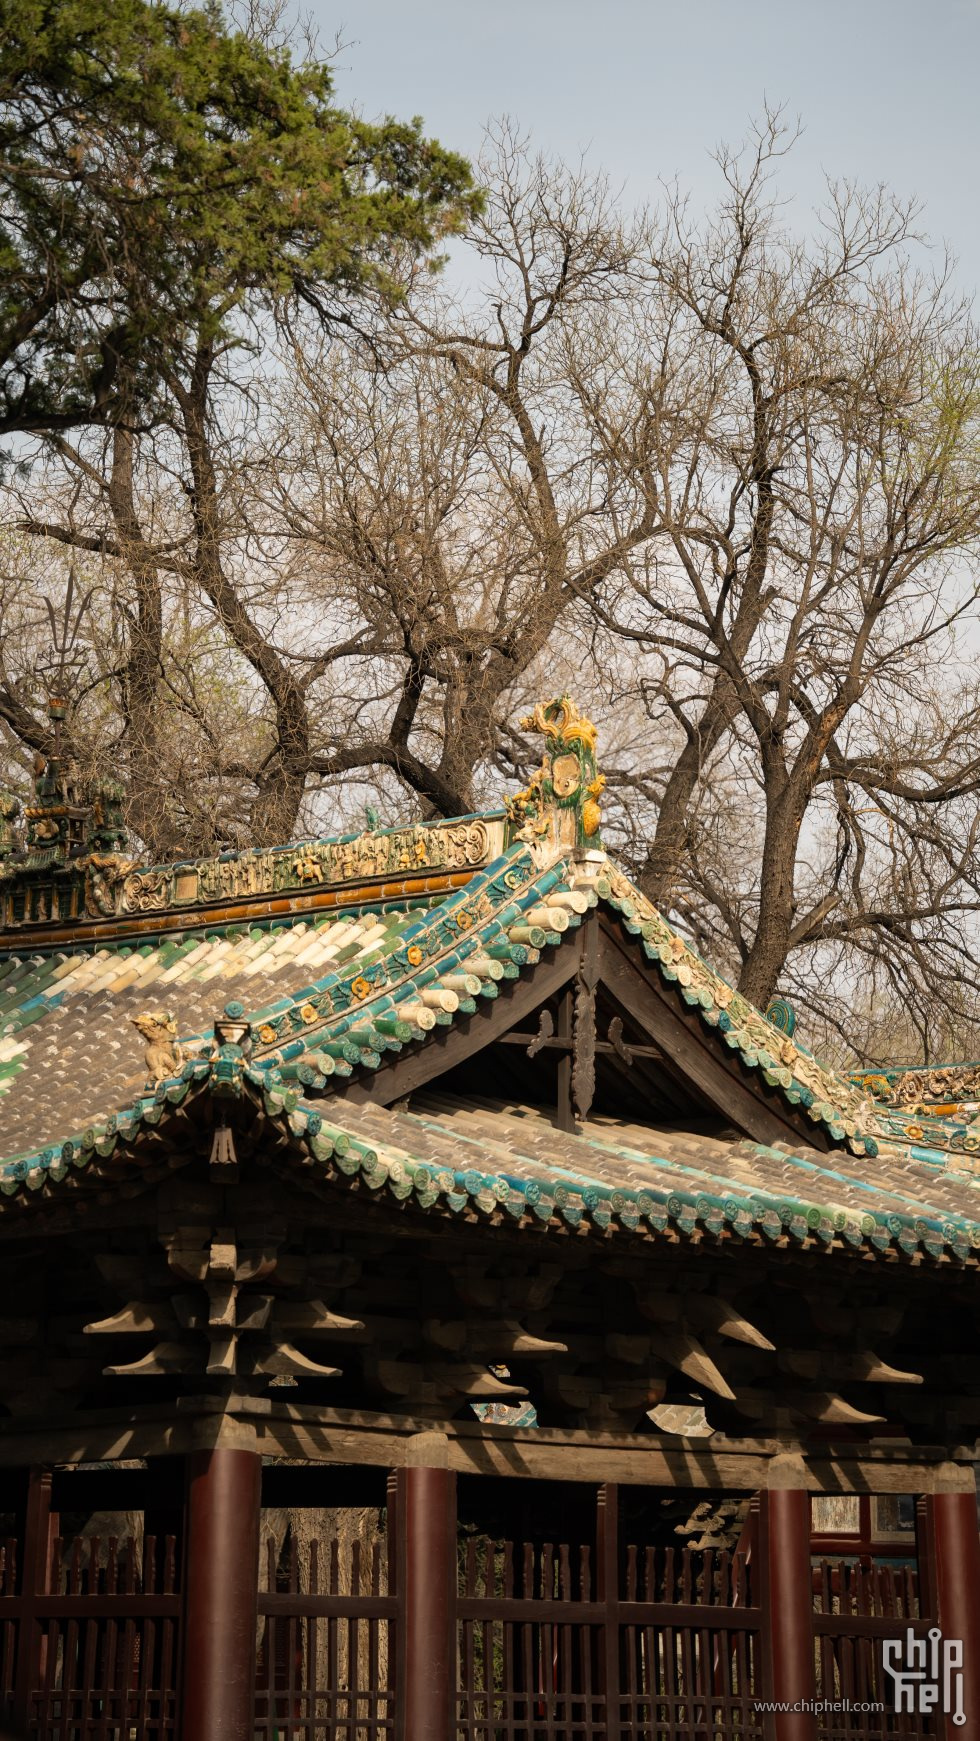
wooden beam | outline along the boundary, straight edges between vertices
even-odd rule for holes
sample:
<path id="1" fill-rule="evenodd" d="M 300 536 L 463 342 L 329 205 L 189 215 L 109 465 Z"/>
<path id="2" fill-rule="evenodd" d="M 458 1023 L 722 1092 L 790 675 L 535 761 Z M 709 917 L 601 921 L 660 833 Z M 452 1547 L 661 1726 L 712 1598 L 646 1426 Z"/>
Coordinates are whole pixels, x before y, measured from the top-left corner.
<path id="1" fill-rule="evenodd" d="M 666 1054 L 674 1068 L 690 1080 L 691 1084 L 722 1115 L 755 1140 L 770 1143 L 805 1140 L 809 1147 L 827 1148 L 819 1128 L 808 1121 L 795 1122 L 788 1112 L 784 1115 L 774 1096 L 770 1102 L 745 1079 L 741 1066 L 735 1058 L 726 1059 L 704 1031 L 699 1017 L 665 992 L 650 972 L 646 973 L 630 958 L 620 937 L 603 928 L 600 950 L 600 973 L 605 990 Z"/>
<path id="2" fill-rule="evenodd" d="M 335 1336 L 344 1339 L 361 1339 L 365 1330 L 365 1324 L 359 1319 L 349 1318 L 333 1312 L 319 1298 L 306 1301 L 276 1300 L 273 1321 L 276 1330 L 307 1336 Z"/>
<path id="3" fill-rule="evenodd" d="M 871 1349 L 845 1351 L 835 1354 L 829 1350 L 780 1347 L 778 1357 L 779 1368 L 812 1383 L 821 1380 L 834 1383 L 849 1382 L 882 1384 L 921 1385 L 924 1381 L 922 1373 L 892 1367 Z"/>
<path id="4" fill-rule="evenodd" d="M 717 1295 L 690 1293 L 684 1297 L 684 1314 L 694 1324 L 703 1330 L 708 1330 L 726 1339 L 746 1344 L 764 1351 L 774 1352 L 774 1344 L 732 1305 Z"/>
<path id="5" fill-rule="evenodd" d="M 682 1372 L 699 1387 L 706 1388 L 725 1399 L 734 1400 L 735 1393 L 718 1368 L 694 1336 L 684 1329 L 660 1331 L 654 1344 L 658 1357 L 672 1367 Z"/>
<path id="6" fill-rule="evenodd" d="M 218 1437 L 229 1422 L 238 1440 L 248 1430 L 263 1455 L 290 1457 L 321 1465 L 404 1467 L 416 1456 L 413 1446 L 420 1433 L 445 1435 L 447 1466 L 465 1472 L 518 1478 L 600 1482 L 615 1479 L 630 1484 L 677 1487 L 692 1490 L 753 1492 L 764 1486 L 772 1457 L 804 1446 L 799 1436 L 686 1440 L 674 1435 L 549 1429 L 516 1429 L 464 1421 L 446 1421 L 273 1402 L 273 1398 L 233 1395 L 230 1399 L 198 1397 L 134 1408 L 99 1411 L 71 1421 L 0 1421 L 0 1465 L 9 1469 L 40 1462 L 74 1464 L 182 1453 Z M 916 1446 L 901 1442 L 838 1446 L 823 1440 L 806 1461 L 806 1482 L 812 1493 L 927 1493 L 940 1481 L 948 1487 L 952 1471 L 962 1491 L 972 1491 L 977 1457 L 973 1446 Z"/>
<path id="7" fill-rule="evenodd" d="M 193 1371 L 198 1362 L 195 1349 L 187 1343 L 165 1342 L 159 1344 L 151 1351 L 129 1363 L 109 1365 L 103 1370 L 108 1376 L 152 1377 Z"/>
<path id="8" fill-rule="evenodd" d="M 285 1339 L 271 1343 L 261 1342 L 254 1346 L 249 1343 L 239 1351 L 238 1367 L 257 1375 L 276 1376 L 280 1375 L 325 1378 L 333 1378 L 341 1375 L 342 1368 L 319 1364 L 303 1354 Z"/>
<path id="9" fill-rule="evenodd" d="M 547 1049 L 565 1051 L 574 1051 L 574 1040 L 561 1038 L 555 1035 L 543 1037 L 539 1034 L 513 1031 L 499 1036 L 496 1043 L 522 1046 L 526 1049 L 533 1045 L 539 1050 Z M 629 1050 L 633 1056 L 662 1060 L 664 1056 L 662 1049 L 654 1046 L 629 1043 Z M 596 1039 L 594 1047 L 596 1054 L 623 1056 L 618 1048 L 606 1040 Z"/>
<path id="10" fill-rule="evenodd" d="M 780 1390 L 764 1391 L 739 1386 L 734 1407 L 749 1418 L 762 1422 L 772 1411 L 781 1407 L 787 1409 L 794 1415 L 826 1425 L 862 1426 L 885 1423 L 886 1417 L 882 1414 L 866 1412 L 854 1406 L 836 1392 L 825 1390 Z"/>
<path id="11" fill-rule="evenodd" d="M 142 1335 L 174 1330 L 175 1322 L 174 1313 L 168 1301 L 151 1302 L 132 1300 L 114 1315 L 83 1325 L 84 1334 L 138 1334 Z"/>
<path id="12" fill-rule="evenodd" d="M 574 1022 L 574 993 L 567 984 L 559 996 L 557 1037 L 566 1043 L 566 1050 L 559 1056 L 557 1067 L 556 1121 L 559 1131 L 574 1132 L 576 1125 L 572 1101 L 573 1051 L 576 1042 L 573 1036 Z"/>
<path id="13" fill-rule="evenodd" d="M 536 1050 L 550 1049 L 568 1052 L 572 1050 L 574 1042 L 569 1038 L 560 1038 L 554 1035 L 546 1037 L 536 1034 L 514 1031 L 499 1036 L 496 1043 L 519 1045 L 527 1049 L 534 1045 Z"/>
<path id="14" fill-rule="evenodd" d="M 765 1486 L 771 1457 L 777 1453 L 711 1451 L 711 1441 L 674 1441 L 617 1434 L 555 1433 L 547 1444 L 539 1442 L 537 1435 L 494 1427 L 478 1438 L 447 1435 L 447 1466 L 461 1473 L 520 1479 L 591 1482 L 614 1479 L 624 1484 L 701 1491 L 754 1492 Z M 807 1462 L 807 1486 L 812 1493 L 911 1493 L 931 1491 L 936 1465 L 921 1461 L 876 1462 L 851 1449 L 848 1458 L 821 1457 Z M 290 1435 L 282 1422 L 271 1436 L 267 1428 L 258 1437 L 264 1454 L 269 1454 L 273 1436 L 280 1454 L 351 1463 L 402 1466 L 410 1455 L 403 1437 L 379 1433 L 377 1440 L 341 1430 L 327 1435 L 296 1423 Z M 426 1420 L 418 1426 L 430 1433 L 436 1423 Z M 964 1487 L 973 1476 L 970 1468 L 964 1469 Z"/>
<path id="15" fill-rule="evenodd" d="M 569 1083 L 571 1102 L 576 1118 L 584 1124 L 594 1101 L 596 1085 L 595 1055 L 596 1031 L 596 991 L 599 974 L 599 945 L 598 914 L 593 914 L 585 921 L 580 938 L 580 968 L 574 992 L 565 994 L 571 1008 L 574 1046 Z"/>
<path id="16" fill-rule="evenodd" d="M 477 1318 L 472 1320 L 454 1320 L 438 1319 L 426 1320 L 422 1326 L 424 1337 L 436 1347 L 457 1355 L 465 1349 L 471 1354 L 479 1354 L 497 1363 L 503 1358 L 539 1359 L 569 1352 L 566 1342 L 535 1336 L 514 1320 Z"/>

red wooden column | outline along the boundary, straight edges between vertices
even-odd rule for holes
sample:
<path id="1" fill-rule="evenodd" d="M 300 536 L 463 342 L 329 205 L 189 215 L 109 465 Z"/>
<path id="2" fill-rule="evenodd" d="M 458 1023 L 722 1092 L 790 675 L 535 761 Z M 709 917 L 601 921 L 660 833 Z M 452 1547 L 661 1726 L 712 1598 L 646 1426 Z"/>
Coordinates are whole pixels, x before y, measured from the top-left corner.
<path id="1" fill-rule="evenodd" d="M 936 1616 L 944 1644 L 957 1639 L 962 1645 L 962 1708 L 966 1722 L 955 1725 L 952 1710 L 945 1718 L 947 1740 L 957 1737 L 964 1741 L 980 1741 L 980 1542 L 976 1493 L 971 1483 L 970 1491 L 936 1491 L 931 1499 L 932 1549 L 938 1611 Z"/>
<path id="2" fill-rule="evenodd" d="M 50 1468 L 33 1468 L 28 1472 L 26 1491 L 21 1517 L 22 1557 L 20 1591 L 20 1622 L 17 1642 L 12 1719 L 15 1730 L 26 1734 L 30 1713 L 30 1694 L 41 1685 L 44 1662 L 44 1642 L 36 1616 L 36 1598 L 50 1589 L 52 1534 L 57 1528 L 57 1519 L 51 1511 L 52 1472 Z"/>
<path id="3" fill-rule="evenodd" d="M 189 1454 L 186 1521 L 181 1741 L 252 1741 L 255 1666 L 261 1474 L 261 1457 L 251 1449 L 219 1448 Z"/>
<path id="4" fill-rule="evenodd" d="M 605 1705 L 605 1734 L 608 1741 L 622 1741 L 622 1711 L 620 1685 L 620 1642 L 619 1489 L 616 1483 L 606 1483 L 599 1489 L 597 1511 L 596 1593 L 598 1601 L 604 1605 L 603 1640 L 600 1679 Z"/>
<path id="5" fill-rule="evenodd" d="M 456 1571 L 456 1525 L 455 1474 L 445 1467 L 413 1466 L 398 1471 L 396 1524 L 399 1540 L 401 1635 L 399 1655 L 398 1741 L 449 1741 L 455 1730 L 453 1719 L 455 1680 L 454 1602 Z"/>
<path id="6" fill-rule="evenodd" d="M 766 1699 L 791 1707 L 802 1705 L 807 1708 L 768 1713 L 765 1718 L 768 1741 L 816 1741 L 816 1716 L 813 1709 L 816 1691 L 813 1613 L 810 1553 L 810 1498 L 804 1483 L 805 1469 L 801 1459 L 787 1456 L 774 1458 L 770 1470 L 770 1485 L 761 1496 L 760 1537 L 762 1556 L 766 1676 Z"/>

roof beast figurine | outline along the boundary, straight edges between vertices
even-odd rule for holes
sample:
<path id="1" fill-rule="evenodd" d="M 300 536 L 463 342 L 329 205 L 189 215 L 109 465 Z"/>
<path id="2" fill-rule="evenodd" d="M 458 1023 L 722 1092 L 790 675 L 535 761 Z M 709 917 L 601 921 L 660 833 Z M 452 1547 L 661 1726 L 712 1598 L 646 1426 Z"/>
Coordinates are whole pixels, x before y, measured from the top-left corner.
<path id="1" fill-rule="evenodd" d="M 545 865 L 565 849 L 601 846 L 598 834 L 600 819 L 599 799 L 606 780 L 597 770 L 595 726 L 566 694 L 547 703 L 540 703 L 520 723 L 522 729 L 545 736 L 543 763 L 526 788 L 512 797 L 507 804 L 508 819 L 519 828 L 517 836 L 532 845 L 537 860 Z"/>

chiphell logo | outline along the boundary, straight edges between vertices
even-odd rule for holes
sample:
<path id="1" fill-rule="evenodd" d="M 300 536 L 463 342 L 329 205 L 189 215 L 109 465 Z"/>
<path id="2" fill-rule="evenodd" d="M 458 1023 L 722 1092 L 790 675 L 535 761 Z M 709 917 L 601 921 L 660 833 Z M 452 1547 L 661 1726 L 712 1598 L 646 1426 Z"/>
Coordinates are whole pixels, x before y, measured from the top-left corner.
<path id="1" fill-rule="evenodd" d="M 895 1711 L 924 1714 L 937 1709 L 950 1716 L 957 1727 L 966 1723 L 966 1716 L 963 1704 L 963 1642 L 956 1639 L 944 1639 L 939 1628 L 931 1628 L 926 1638 L 917 1638 L 910 1627 L 903 1638 L 883 1640 L 883 1668 L 893 1683 Z"/>

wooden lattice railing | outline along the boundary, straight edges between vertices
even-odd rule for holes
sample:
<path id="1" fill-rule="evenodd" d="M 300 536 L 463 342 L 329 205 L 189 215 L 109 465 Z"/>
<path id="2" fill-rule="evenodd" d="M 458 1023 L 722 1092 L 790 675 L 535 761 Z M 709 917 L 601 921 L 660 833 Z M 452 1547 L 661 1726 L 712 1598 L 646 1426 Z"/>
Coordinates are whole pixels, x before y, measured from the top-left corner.
<path id="1" fill-rule="evenodd" d="M 262 1546 L 264 1576 L 259 1597 L 260 1632 L 254 1730 L 256 1741 L 378 1741 L 395 1733 L 394 1628 L 399 1604 L 389 1590 L 388 1551 L 384 1540 L 312 1540 L 301 1545 L 291 1538 L 281 1552 L 271 1537 Z"/>
<path id="2" fill-rule="evenodd" d="M 3 1544 L 0 1580 L 0 1712 L 23 1736 L 65 1741 L 177 1741 L 177 1645 L 181 1598 L 177 1583 L 175 1538 L 53 1538 L 42 1590 L 24 1589 L 18 1562 L 18 1544 L 10 1539 Z"/>
<path id="3" fill-rule="evenodd" d="M 472 1536 L 457 1539 L 457 1563 L 429 1569 L 447 1580 L 450 1669 L 445 1711 L 450 1741 L 764 1741 L 772 1723 L 763 1710 L 771 1677 L 766 1655 L 771 1616 L 759 1554 L 701 1551 L 619 1541 L 614 1494 L 606 1489 L 595 1541 L 568 1543 Z M 0 1541 L 0 1719 L 27 1741 L 179 1741 L 181 1580 L 176 1538 L 139 1534 L 123 1537 L 44 1538 Z M 290 1532 L 264 1540 L 259 1580 L 253 1741 L 409 1741 L 403 1707 L 408 1577 L 400 1533 L 310 1538 Z M 928 1553 L 921 1567 L 823 1558 L 812 1567 L 812 1603 L 819 1741 L 882 1741 L 939 1734 L 934 1716 L 897 1712 L 882 1666 L 882 1640 L 929 1631 L 937 1608 Z"/>
<path id="4" fill-rule="evenodd" d="M 920 1579 L 915 1566 L 862 1565 L 859 1561 L 821 1559 L 814 1568 L 814 1623 L 819 1698 L 826 1705 L 844 1707 L 818 1712 L 819 1741 L 890 1741 L 890 1737 L 930 1737 L 938 1734 L 937 1720 L 931 1713 L 896 1711 L 893 1686 L 882 1673 L 882 1642 L 905 1635 L 908 1630 L 921 1637 L 932 1623 L 920 1614 Z"/>
<path id="5" fill-rule="evenodd" d="M 495 1543 L 480 1537 L 467 1542 L 461 1556 L 457 1604 L 458 1662 L 457 1741 L 606 1741 L 610 1735 L 672 1741 L 707 1735 L 753 1741 L 764 1733 L 753 1703 L 759 1695 L 759 1609 L 751 1605 L 748 1570 L 744 1556 L 627 1546 L 622 1560 L 617 1556 L 617 1586 L 604 1596 L 602 1566 L 590 1545 Z"/>

